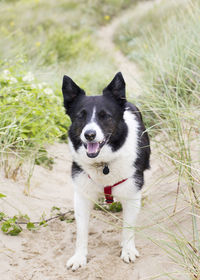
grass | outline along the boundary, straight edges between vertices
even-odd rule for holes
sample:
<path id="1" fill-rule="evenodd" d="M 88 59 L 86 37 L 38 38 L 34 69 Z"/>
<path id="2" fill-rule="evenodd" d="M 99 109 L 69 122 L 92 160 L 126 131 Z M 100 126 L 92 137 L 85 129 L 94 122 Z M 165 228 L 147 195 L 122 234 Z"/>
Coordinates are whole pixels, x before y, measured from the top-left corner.
<path id="1" fill-rule="evenodd" d="M 91 89 L 91 81 L 94 78 L 89 76 L 91 72 L 98 77 L 106 76 L 113 71 L 114 65 L 113 61 L 104 53 L 99 49 L 95 41 L 94 34 L 99 26 L 108 22 L 104 17 L 107 15 L 104 10 L 109 13 L 109 19 L 123 7 L 126 7 L 130 1 L 110 1 L 104 1 L 101 5 L 96 1 L 54 1 L 42 1 L 32 0 L 28 1 L 21 0 L 17 1 L 0 1 L 0 8 L 1 12 L 0 23 L 1 29 L 0 54 L 2 59 L 12 59 L 22 54 L 26 59 L 25 67 L 29 71 L 33 72 L 36 77 L 49 83 L 50 80 L 53 85 L 59 82 L 59 88 L 62 78 L 64 72 L 70 75 L 88 89 L 96 91 L 101 89 L 94 80 Z M 105 66 L 100 66 L 103 58 L 105 61 Z M 106 70 L 108 65 L 110 65 L 110 69 Z"/>
<path id="2" fill-rule="evenodd" d="M 200 203 L 199 189 L 200 185 L 200 160 L 199 156 L 200 152 L 199 142 L 200 126 L 199 114 L 200 110 L 200 90 L 199 75 L 200 71 L 199 48 L 200 40 L 198 35 L 200 31 L 199 19 L 200 17 L 200 7 L 198 1 L 173 2 L 165 1 L 161 3 L 156 5 L 151 9 L 139 16 L 135 16 L 120 27 L 115 35 L 115 41 L 121 49 L 129 58 L 137 63 L 143 71 L 146 84 L 143 89 L 143 96 L 138 102 L 147 123 L 148 130 L 154 137 L 154 143 L 164 163 L 171 162 L 175 169 L 176 179 L 174 186 L 176 193 L 176 198 L 173 215 L 176 215 L 177 207 L 177 203 L 181 201 L 182 204 L 187 203 L 185 214 L 190 222 L 191 227 L 187 229 L 188 235 L 185 234 L 186 230 L 177 223 L 175 227 L 178 231 L 172 230 L 163 226 L 161 230 L 165 235 L 165 241 L 156 240 L 152 240 L 165 251 L 170 258 L 178 265 L 180 271 L 185 275 L 186 279 L 200 279 L 199 253 L 200 243 L 199 229 Z M 178 279 L 174 276 L 167 276 L 171 279 Z M 170 217 L 169 220 L 174 221 Z"/>
<path id="3" fill-rule="evenodd" d="M 100 3 L 96 1 L 87 1 L 63 0 L 59 1 L 17 0 L 15 1 L 0 1 L 0 54 L 1 58 L 0 65 L 0 132 L 1 136 L 0 145 L 1 165 L 7 177 L 16 178 L 25 160 L 30 165 L 28 179 L 28 183 L 34 168 L 35 163 L 51 167 L 53 160 L 46 155 L 45 144 L 67 139 L 67 129 L 69 125 L 69 118 L 65 116 L 62 104 L 61 84 L 64 73 L 70 76 L 90 94 L 99 94 L 115 71 L 114 61 L 99 49 L 95 41 L 94 33 L 100 26 L 108 23 L 112 17 L 130 4 L 131 0 L 106 0 Z"/>
<path id="4" fill-rule="evenodd" d="M 1 86 L 0 91 L 0 142 L 1 166 L 4 170 L 6 178 L 10 177 L 15 180 L 23 164 L 24 160 L 30 162 L 31 166 L 36 163 L 51 167 L 51 160 L 45 153 L 46 151 L 44 147 L 45 143 L 53 143 L 54 138 L 63 140 L 67 139 L 67 134 L 66 132 L 69 125 L 69 119 L 65 115 L 62 106 L 62 101 L 59 94 L 45 83 L 42 83 L 37 80 L 31 72 L 24 71 L 24 60 L 18 60 L 14 65 L 14 61 L 8 62 L 2 62 L 1 67 L 5 69 L 0 74 L 0 82 Z"/>

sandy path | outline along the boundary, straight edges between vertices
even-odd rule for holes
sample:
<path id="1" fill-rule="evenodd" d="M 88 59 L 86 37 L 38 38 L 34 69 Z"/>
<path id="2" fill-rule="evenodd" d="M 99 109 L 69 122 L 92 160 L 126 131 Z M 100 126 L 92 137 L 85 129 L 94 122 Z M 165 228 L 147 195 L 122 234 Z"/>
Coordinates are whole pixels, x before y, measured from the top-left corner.
<path id="1" fill-rule="evenodd" d="M 140 93 L 140 87 L 141 73 L 138 67 L 134 64 L 129 61 L 116 46 L 113 42 L 112 38 L 117 27 L 121 21 L 125 18 L 127 19 L 130 16 L 127 16 L 127 12 L 124 12 L 126 13 L 119 18 L 114 19 L 109 25 L 102 28 L 100 30 L 98 33 L 99 41 L 99 46 L 106 52 L 110 54 L 114 57 L 116 64 L 118 67 L 118 71 L 122 71 L 127 86 L 127 90 L 129 93 L 133 93 L 137 95 Z M 128 11 L 128 15 L 132 15 L 132 11 Z"/>
<path id="2" fill-rule="evenodd" d="M 124 264 L 119 257 L 120 253 L 121 225 L 122 212 L 114 216 L 104 212 L 93 210 L 90 223 L 89 236 L 89 250 L 88 263 L 87 267 L 74 272 L 65 269 L 65 264 L 68 258 L 73 254 L 75 243 L 75 236 L 76 230 L 74 222 L 68 224 L 59 220 L 51 222 L 48 227 L 42 228 L 38 231 L 34 233 L 24 230 L 18 237 L 11 237 L 0 233 L 0 274 L 2 280 L 20 280 L 24 279 L 29 280 L 33 279 L 58 280 L 99 279 L 106 280 L 111 279 L 144 280 L 166 272 L 170 273 L 176 269 L 170 262 L 161 249 L 152 243 L 148 238 L 157 239 L 164 238 L 164 235 L 157 229 L 160 222 L 165 217 L 165 226 L 169 229 L 173 229 L 173 223 L 166 218 L 166 210 L 170 215 L 173 210 L 176 192 L 176 187 L 173 176 L 167 177 L 160 182 L 159 177 L 163 174 L 162 163 L 153 154 L 152 165 L 152 170 L 146 174 L 146 189 L 148 193 L 148 198 L 145 202 L 138 219 L 138 227 L 154 224 L 156 226 L 141 230 L 136 235 L 136 245 L 140 252 L 140 258 L 136 260 L 135 264 Z M 52 206 L 62 207 L 63 211 L 72 208 L 72 203 L 73 193 L 70 175 L 70 166 L 71 158 L 68 150 L 68 146 L 64 144 L 56 144 L 53 146 L 49 147 L 50 154 L 55 157 L 55 163 L 52 171 L 36 166 L 31 185 L 32 187 L 31 196 L 28 197 L 23 194 L 24 185 L 23 181 L 17 183 L 2 177 L 0 179 L 1 186 L 0 191 L 7 195 L 7 200 L 22 212 L 37 220 L 44 211 L 48 214 Z M 5 203 L 1 203 L 0 208 L 7 213 L 13 214 L 17 211 Z M 186 224 L 187 218 L 181 210 L 174 219 L 182 223 Z M 166 276 L 159 276 L 159 279 L 166 279 Z M 178 205 L 178 209 L 184 205 Z"/>
<path id="3" fill-rule="evenodd" d="M 129 96 L 135 96 L 141 94 L 141 88 L 142 74 L 139 68 L 136 64 L 132 62 L 125 56 L 123 54 L 116 46 L 113 41 L 114 34 L 117 29 L 121 24 L 125 23 L 136 14 L 138 15 L 144 13 L 155 5 L 161 1 L 159 0 L 155 0 L 153 1 L 148 1 L 140 3 L 136 9 L 134 6 L 130 7 L 128 11 L 126 10 L 124 11 L 109 24 L 101 28 L 97 34 L 98 42 L 100 47 L 112 57 L 113 57 L 118 68 L 118 71 L 122 72 L 126 82 L 127 90 Z"/>

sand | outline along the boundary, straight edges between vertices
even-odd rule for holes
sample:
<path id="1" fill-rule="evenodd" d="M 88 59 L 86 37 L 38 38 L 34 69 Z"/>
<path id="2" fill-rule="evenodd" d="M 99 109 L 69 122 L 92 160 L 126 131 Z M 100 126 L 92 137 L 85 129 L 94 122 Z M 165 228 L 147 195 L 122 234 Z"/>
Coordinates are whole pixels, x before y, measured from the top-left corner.
<path id="1" fill-rule="evenodd" d="M 42 279 L 49 280 L 80 279 L 123 279 L 132 280 L 138 279 L 142 280 L 149 279 L 156 275 L 173 272 L 178 270 L 171 262 L 162 249 L 153 243 L 150 239 L 156 240 L 167 237 L 157 228 L 159 224 L 165 227 L 173 230 L 174 226 L 171 219 L 166 218 L 166 212 L 172 215 L 174 206 L 176 193 L 176 177 L 171 175 L 163 178 L 163 163 L 153 154 L 151 171 L 147 171 L 144 195 L 145 199 L 138 220 L 138 227 L 148 227 L 136 233 L 136 245 L 141 255 L 134 264 L 126 264 L 120 258 L 121 221 L 122 213 L 113 214 L 105 213 L 101 211 L 93 210 L 91 216 L 89 234 L 89 248 L 88 263 L 86 267 L 74 272 L 67 270 L 65 265 L 67 260 L 74 253 L 76 230 L 75 222 L 69 223 L 63 222 L 59 220 L 53 220 L 47 227 L 41 228 L 35 232 L 31 232 L 25 229 L 19 236 L 8 236 L 0 232 L 0 270 L 1 280 Z M 52 171 L 46 169 L 40 166 L 36 166 L 31 182 L 31 189 L 30 196 L 24 196 L 24 190 L 25 186 L 23 180 L 15 182 L 10 179 L 5 179 L 3 174 L 0 179 L 0 192 L 7 195 L 6 201 L 20 210 L 21 213 L 30 215 L 33 220 L 38 220 L 44 211 L 48 217 L 52 205 L 61 207 L 64 212 L 73 208 L 73 190 L 70 175 L 70 168 L 71 158 L 66 144 L 60 144 L 58 143 L 48 148 L 49 153 L 55 158 L 55 163 Z M 173 218 L 186 228 L 188 224 L 188 216 L 185 215 L 186 211 L 183 204 L 177 204 L 177 214 Z M 15 209 L 5 202 L 0 202 L 0 209 L 11 215 L 17 212 Z M 166 276 L 160 276 L 156 279 L 166 279 Z"/>

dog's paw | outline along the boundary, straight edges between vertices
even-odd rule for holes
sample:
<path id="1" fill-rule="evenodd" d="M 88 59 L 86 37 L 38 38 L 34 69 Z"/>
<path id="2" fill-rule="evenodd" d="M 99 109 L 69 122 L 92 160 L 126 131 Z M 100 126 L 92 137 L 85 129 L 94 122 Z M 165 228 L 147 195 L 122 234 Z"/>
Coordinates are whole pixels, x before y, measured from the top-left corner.
<path id="1" fill-rule="evenodd" d="M 130 244 L 128 244 L 125 246 L 123 246 L 121 254 L 121 258 L 124 262 L 128 263 L 130 262 L 134 262 L 137 256 L 138 257 L 139 257 L 139 253 L 135 247 L 135 245 L 128 243 Z"/>
<path id="2" fill-rule="evenodd" d="M 80 267 L 82 267 L 86 265 L 87 261 L 87 257 L 84 255 L 80 254 L 76 254 L 72 256 L 68 261 L 66 265 L 67 265 L 67 269 L 69 269 L 71 266 L 73 271 L 74 271 L 78 269 Z"/>

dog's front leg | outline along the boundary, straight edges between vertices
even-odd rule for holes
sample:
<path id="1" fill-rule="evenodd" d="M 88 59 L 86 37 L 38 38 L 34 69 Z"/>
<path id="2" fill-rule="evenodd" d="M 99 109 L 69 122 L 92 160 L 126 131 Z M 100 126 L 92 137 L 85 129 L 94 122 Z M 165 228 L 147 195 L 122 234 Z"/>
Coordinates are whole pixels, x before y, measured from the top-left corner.
<path id="1" fill-rule="evenodd" d="M 121 258 L 127 263 L 136 261 L 135 260 L 135 258 L 139 256 L 139 254 L 135 247 L 134 236 L 134 229 L 136 221 L 137 216 L 139 212 L 141 203 L 141 193 L 139 190 L 138 192 L 131 200 L 130 198 L 122 201 L 123 209 L 123 224 L 122 249 Z"/>
<path id="2" fill-rule="evenodd" d="M 86 265 L 87 261 L 87 257 L 88 249 L 87 251 L 88 243 L 88 229 L 90 212 L 93 205 L 93 202 L 85 197 L 82 193 L 75 191 L 74 200 L 74 204 L 75 216 L 77 228 L 76 247 L 75 254 L 68 260 L 67 264 L 67 268 L 70 268 L 72 265 L 72 270 L 74 271 L 80 267 L 82 267 Z"/>

